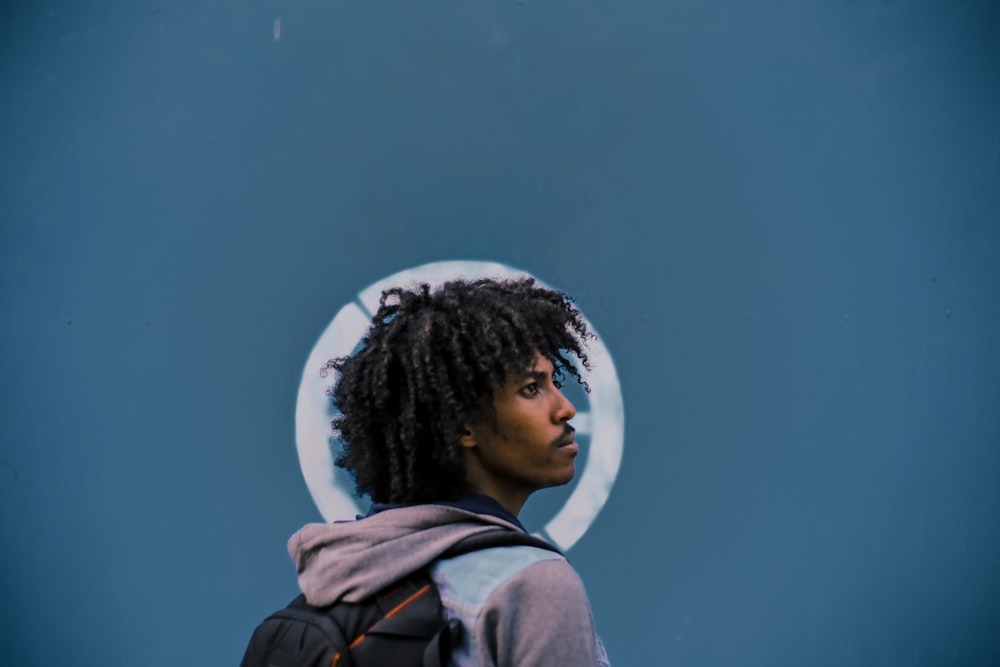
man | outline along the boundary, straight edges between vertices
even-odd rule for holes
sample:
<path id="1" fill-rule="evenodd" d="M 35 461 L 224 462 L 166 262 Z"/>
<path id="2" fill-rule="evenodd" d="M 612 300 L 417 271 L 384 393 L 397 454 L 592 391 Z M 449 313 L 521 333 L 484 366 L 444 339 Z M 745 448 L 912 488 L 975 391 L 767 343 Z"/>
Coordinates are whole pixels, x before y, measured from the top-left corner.
<path id="1" fill-rule="evenodd" d="M 587 388 L 571 358 L 588 367 L 584 344 L 592 334 L 568 297 L 526 279 L 452 281 L 433 291 L 425 284 L 414 290 L 396 288 L 385 291 L 368 332 L 354 355 L 330 361 L 325 368 L 338 374 L 330 393 L 338 414 L 332 425 L 343 447 L 335 463 L 352 474 L 359 493 L 372 497 L 372 513 L 355 521 L 307 525 L 288 542 L 306 600 L 313 605 L 358 601 L 429 564 L 447 617 L 460 619 L 465 631 L 451 665 L 490 667 L 606 667 L 608 660 L 596 635 L 590 606 L 578 575 L 560 554 L 532 546 L 497 547 L 437 560 L 450 547 L 469 535 L 491 530 L 524 531 L 516 515 L 535 490 L 566 484 L 573 478 L 578 448 L 570 422 L 576 410 L 561 392 L 559 380 L 569 373 Z"/>

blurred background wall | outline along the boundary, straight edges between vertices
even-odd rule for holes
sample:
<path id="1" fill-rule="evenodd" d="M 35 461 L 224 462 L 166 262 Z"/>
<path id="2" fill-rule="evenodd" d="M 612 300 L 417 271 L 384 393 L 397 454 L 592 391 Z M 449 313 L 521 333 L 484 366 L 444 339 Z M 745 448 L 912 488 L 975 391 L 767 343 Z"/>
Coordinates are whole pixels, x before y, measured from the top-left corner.
<path id="1" fill-rule="evenodd" d="M 609 502 L 569 555 L 588 587 L 600 631 L 615 665 L 1000 665 L 1000 8 L 988 0 L 537 1 L 163 0 L 7 0 L 0 12 L 0 653 L 14 665 L 237 665 L 253 624 L 296 592 L 284 541 L 300 524 L 321 519 L 299 470 L 294 439 L 295 398 L 305 359 L 335 312 L 368 285 L 409 266 L 454 259 L 498 261 L 573 293 L 617 363 L 626 414 L 624 460 Z"/>

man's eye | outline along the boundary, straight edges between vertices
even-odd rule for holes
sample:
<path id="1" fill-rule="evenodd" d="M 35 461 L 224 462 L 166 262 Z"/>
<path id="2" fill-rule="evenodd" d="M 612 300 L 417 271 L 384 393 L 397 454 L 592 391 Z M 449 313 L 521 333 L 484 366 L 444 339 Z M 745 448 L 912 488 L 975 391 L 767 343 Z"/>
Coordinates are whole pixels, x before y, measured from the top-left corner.
<path id="1" fill-rule="evenodd" d="M 538 393 L 539 388 L 537 383 L 532 383 L 522 388 L 522 393 L 527 396 L 532 396 Z"/>

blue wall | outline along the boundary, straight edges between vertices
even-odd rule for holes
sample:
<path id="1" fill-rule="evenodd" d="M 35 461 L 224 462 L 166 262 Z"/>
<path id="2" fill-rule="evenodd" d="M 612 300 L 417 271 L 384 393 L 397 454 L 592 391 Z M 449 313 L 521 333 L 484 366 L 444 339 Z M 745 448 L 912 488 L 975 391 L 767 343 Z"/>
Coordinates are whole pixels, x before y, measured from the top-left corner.
<path id="1" fill-rule="evenodd" d="M 609 503 L 570 555 L 588 586 L 602 636 L 616 665 L 996 665 L 1000 661 L 1000 11 L 993 2 L 919 0 L 636 2 L 249 0 L 70 2 L 5 2 L 0 10 L 0 548 L 0 662 L 22 665 L 236 665 L 252 625 L 295 591 L 284 540 L 303 523 L 320 519 L 298 468 L 294 440 L 295 393 L 307 354 L 337 308 L 370 283 L 410 266 L 450 259 L 493 260 L 524 269 L 573 294 L 616 359 L 627 414 L 624 462 Z"/>

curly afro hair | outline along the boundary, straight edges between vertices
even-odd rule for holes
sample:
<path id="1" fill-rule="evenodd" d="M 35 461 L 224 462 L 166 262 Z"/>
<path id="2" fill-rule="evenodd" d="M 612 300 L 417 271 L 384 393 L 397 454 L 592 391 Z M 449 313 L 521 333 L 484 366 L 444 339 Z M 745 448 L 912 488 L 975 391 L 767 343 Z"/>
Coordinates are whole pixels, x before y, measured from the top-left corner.
<path id="1" fill-rule="evenodd" d="M 358 492 L 382 503 L 410 503 L 457 499 L 466 489 L 466 467 L 458 446 L 464 423 L 495 418 L 493 402 L 496 391 L 504 386 L 511 372 L 531 367 L 538 353 L 551 360 L 559 381 L 568 371 L 589 392 L 571 356 L 589 370 L 585 344 L 594 337 L 568 295 L 539 286 L 531 277 L 507 280 L 452 280 L 435 289 L 424 283 L 414 290 L 395 288 L 384 291 L 369 330 L 355 354 L 329 361 L 322 372 L 336 371 L 338 377 L 328 392 L 338 413 L 331 423 L 342 448 L 334 463 L 352 474 Z"/>

